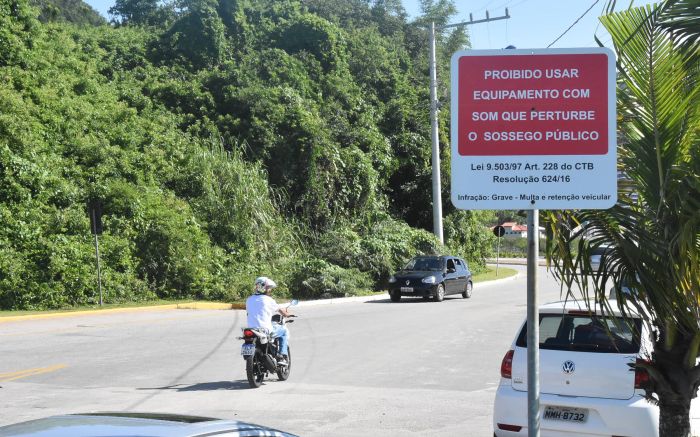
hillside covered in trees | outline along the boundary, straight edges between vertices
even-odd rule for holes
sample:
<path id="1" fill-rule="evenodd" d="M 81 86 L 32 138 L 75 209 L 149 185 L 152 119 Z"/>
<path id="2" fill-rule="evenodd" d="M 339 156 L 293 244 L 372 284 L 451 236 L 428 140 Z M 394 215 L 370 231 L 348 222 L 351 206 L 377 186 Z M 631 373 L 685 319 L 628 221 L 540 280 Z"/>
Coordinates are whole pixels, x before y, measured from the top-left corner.
<path id="1" fill-rule="evenodd" d="M 381 289 L 392 270 L 417 253 L 454 252 L 468 259 L 473 270 L 481 269 L 491 238 L 483 224 L 493 218 L 491 213 L 457 211 L 444 201 L 446 246 L 441 248 L 432 234 L 429 100 L 426 22 L 445 23 L 455 11 L 452 0 L 423 0 L 424 16 L 409 22 L 399 0 L 181 0 L 172 4 L 151 0 L 118 0 L 112 11 L 114 22 L 101 25 L 79 17 L 39 21 L 40 10 L 25 0 L 0 0 L 0 309 L 41 309 L 97 302 L 94 241 L 90 231 L 88 203 L 102 203 L 104 232 L 100 237 L 102 277 L 106 303 L 164 298 L 239 299 L 249 293 L 253 277 L 263 274 L 276 278 L 289 295 L 303 297 L 352 295 L 360 290 Z M 445 79 L 451 53 L 469 43 L 463 28 L 440 36 L 438 69 Z M 440 114 L 440 134 L 443 153 L 443 199 L 449 199 L 448 113 Z"/>

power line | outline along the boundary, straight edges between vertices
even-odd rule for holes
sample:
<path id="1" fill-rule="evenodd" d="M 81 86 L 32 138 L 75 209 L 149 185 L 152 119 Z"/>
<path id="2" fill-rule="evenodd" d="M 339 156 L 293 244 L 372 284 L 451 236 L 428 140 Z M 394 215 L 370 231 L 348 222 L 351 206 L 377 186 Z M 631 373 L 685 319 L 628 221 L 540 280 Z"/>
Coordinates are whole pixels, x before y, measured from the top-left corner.
<path id="1" fill-rule="evenodd" d="M 598 35 L 597 34 L 597 30 L 599 29 L 601 22 L 600 24 L 600 20 L 598 20 L 598 22 L 594 31 L 594 36 Z M 601 17 L 603 15 L 606 8 L 606 5 L 603 5 L 603 9 L 600 13 Z"/>
<path id="2" fill-rule="evenodd" d="M 572 25 L 568 28 L 557 38 L 551 43 L 547 46 L 547 48 L 551 47 L 554 44 L 560 39 L 589 12 L 600 0 L 595 0 L 593 4 L 577 19 L 572 24 Z"/>

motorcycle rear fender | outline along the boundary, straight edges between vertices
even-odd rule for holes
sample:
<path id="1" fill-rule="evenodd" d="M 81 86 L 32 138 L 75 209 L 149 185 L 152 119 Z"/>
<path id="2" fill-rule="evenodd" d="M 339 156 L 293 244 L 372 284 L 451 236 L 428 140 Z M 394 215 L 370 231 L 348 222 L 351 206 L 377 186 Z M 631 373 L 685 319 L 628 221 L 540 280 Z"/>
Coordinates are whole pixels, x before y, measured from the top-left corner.
<path id="1" fill-rule="evenodd" d="M 251 330 L 255 336 L 259 339 L 260 344 L 265 344 L 269 341 L 269 337 L 267 332 L 266 331 L 262 329 L 252 328 L 243 328 L 244 332 L 246 330 Z"/>

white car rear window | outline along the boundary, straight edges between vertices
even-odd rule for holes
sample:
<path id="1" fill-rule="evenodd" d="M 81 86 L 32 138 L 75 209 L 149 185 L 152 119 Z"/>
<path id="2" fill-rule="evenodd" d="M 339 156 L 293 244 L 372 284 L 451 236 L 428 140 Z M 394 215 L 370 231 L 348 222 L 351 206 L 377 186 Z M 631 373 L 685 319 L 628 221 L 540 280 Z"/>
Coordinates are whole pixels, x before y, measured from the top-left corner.
<path id="1" fill-rule="evenodd" d="M 540 349 L 581 351 L 601 353 L 638 353 L 640 348 L 639 335 L 641 328 L 641 322 L 638 318 L 630 322 L 619 317 L 605 318 L 596 316 L 576 314 L 540 314 Z M 524 326 L 516 342 L 517 347 L 527 347 L 527 326 Z"/>

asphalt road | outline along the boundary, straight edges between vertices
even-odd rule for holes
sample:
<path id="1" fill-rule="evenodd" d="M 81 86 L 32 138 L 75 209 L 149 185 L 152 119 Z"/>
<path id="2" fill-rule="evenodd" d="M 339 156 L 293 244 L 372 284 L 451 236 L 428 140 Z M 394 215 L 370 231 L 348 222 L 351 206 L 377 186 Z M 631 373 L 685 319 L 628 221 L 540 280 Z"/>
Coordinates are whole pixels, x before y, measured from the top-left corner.
<path id="1" fill-rule="evenodd" d="M 387 299 L 328 305 L 301 304 L 293 310 L 299 316 L 291 326 L 292 369 L 289 381 L 279 382 L 274 376 L 258 389 L 248 389 L 238 337 L 245 322 L 244 310 L 157 310 L 106 314 L 78 315 L 61 318 L 0 323 L 0 426 L 55 414 L 103 411 L 169 412 L 235 419 L 266 425 L 304 436 L 492 436 L 492 406 L 502 358 L 526 314 L 526 279 L 524 266 L 516 266 L 521 272 L 517 279 L 475 285 L 472 298 L 448 297 L 443 303 L 406 299 L 394 304 Z M 543 268 L 539 269 L 540 303 L 559 300 L 559 287 Z"/>

